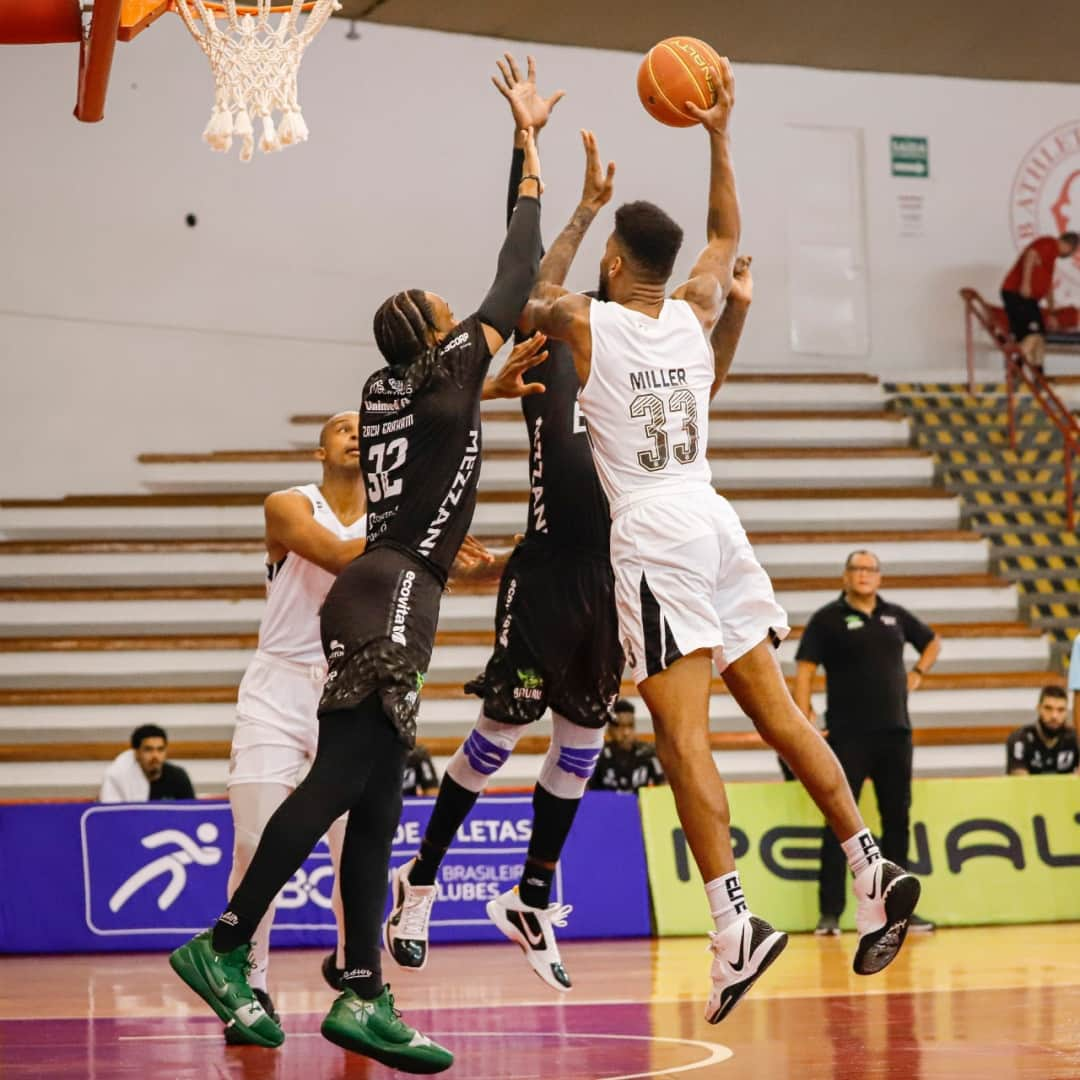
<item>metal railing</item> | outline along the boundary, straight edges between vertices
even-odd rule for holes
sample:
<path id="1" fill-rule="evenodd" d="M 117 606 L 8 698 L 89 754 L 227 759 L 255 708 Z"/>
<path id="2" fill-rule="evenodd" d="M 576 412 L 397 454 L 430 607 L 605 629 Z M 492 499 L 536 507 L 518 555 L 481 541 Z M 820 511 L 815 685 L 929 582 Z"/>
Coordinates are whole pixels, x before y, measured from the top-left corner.
<path id="1" fill-rule="evenodd" d="M 969 390 L 975 392 L 974 325 L 978 321 L 1004 356 L 1009 440 L 1012 450 L 1017 448 L 1016 397 L 1022 382 L 1063 438 L 1063 452 L 1066 518 L 1068 531 L 1074 531 L 1076 523 L 1074 476 L 1074 460 L 1080 452 L 1080 422 L 1054 390 L 1043 371 L 1030 364 L 1021 352 L 1009 330 L 1003 309 L 988 304 L 975 289 L 965 288 L 959 291 L 965 307 L 965 334 L 966 358 Z"/>

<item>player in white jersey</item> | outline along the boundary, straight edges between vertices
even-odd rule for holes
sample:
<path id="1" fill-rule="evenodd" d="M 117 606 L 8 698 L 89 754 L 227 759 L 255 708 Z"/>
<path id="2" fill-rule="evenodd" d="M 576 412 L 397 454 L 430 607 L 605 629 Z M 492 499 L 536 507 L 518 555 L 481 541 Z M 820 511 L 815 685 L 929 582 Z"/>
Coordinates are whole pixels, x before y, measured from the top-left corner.
<path id="1" fill-rule="evenodd" d="M 788 632 L 787 620 L 731 506 L 713 490 L 706 456 L 710 401 L 723 379 L 710 348 L 730 286 L 741 226 L 727 131 L 735 90 L 730 66 L 725 59 L 717 78 L 717 102 L 708 111 L 686 104 L 709 134 L 711 157 L 707 243 L 686 283 L 665 297 L 683 231 L 658 206 L 638 202 L 620 207 L 602 259 L 599 301 L 567 291 L 561 285 L 595 210 L 584 200 L 544 260 L 525 318 L 526 325 L 570 344 L 582 387 L 578 398 L 612 514 L 611 553 L 621 634 L 632 674 L 653 717 L 658 754 L 673 789 L 680 820 L 704 883 L 717 930 L 711 934 L 712 986 L 705 1017 L 712 1023 L 723 1019 L 786 945 L 786 936 L 749 912 L 734 863 L 726 792 L 712 759 L 708 727 L 713 661 L 742 709 L 801 779 L 842 842 L 854 874 L 860 936 L 854 970 L 866 975 L 884 968 L 898 952 L 920 891 L 917 879 L 881 858 L 832 751 L 795 705 L 774 656 L 774 647 Z"/>
<path id="2" fill-rule="evenodd" d="M 300 780 L 315 755 L 318 729 L 316 713 L 327 671 L 320 634 L 319 611 L 336 574 L 365 549 L 366 502 L 359 450 L 359 413 L 343 411 L 324 424 L 315 457 L 323 463 L 322 482 L 275 492 L 265 499 L 267 602 L 260 626 L 258 647 L 240 684 L 227 787 L 234 821 L 235 843 L 228 890 L 231 895 L 247 869 L 267 821 Z M 276 1016 L 267 988 L 269 938 L 275 910 L 271 906 L 255 934 L 249 982 L 267 1012 Z M 336 875 L 332 903 L 338 928 L 338 954 L 327 958 L 323 971 L 344 966 L 341 900 L 337 877 L 346 818 L 336 821 L 327 834 Z M 227 1027 L 226 1039 L 233 1044 L 247 1041 L 236 1027 Z"/>

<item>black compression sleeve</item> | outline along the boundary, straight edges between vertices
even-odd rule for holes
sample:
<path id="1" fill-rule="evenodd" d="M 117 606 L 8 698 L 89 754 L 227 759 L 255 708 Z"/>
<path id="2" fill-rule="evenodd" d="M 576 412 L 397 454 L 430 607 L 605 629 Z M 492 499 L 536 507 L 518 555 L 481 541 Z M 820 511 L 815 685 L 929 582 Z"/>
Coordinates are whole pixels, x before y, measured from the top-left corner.
<path id="1" fill-rule="evenodd" d="M 527 301 L 538 271 L 541 253 L 540 220 L 540 201 L 530 196 L 518 198 L 499 257 L 495 280 L 478 309 L 477 314 L 481 322 L 495 329 L 504 339 L 509 337 Z"/>
<path id="2" fill-rule="evenodd" d="M 507 224 L 508 228 L 518 197 L 518 189 L 523 175 L 524 165 L 524 149 L 514 147 L 508 189 L 507 214 Z"/>

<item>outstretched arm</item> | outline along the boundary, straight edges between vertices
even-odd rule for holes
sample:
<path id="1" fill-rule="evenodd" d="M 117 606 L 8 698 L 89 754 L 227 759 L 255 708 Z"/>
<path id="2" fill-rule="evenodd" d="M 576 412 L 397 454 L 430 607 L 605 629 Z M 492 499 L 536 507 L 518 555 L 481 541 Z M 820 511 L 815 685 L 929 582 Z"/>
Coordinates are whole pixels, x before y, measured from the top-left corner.
<path id="1" fill-rule="evenodd" d="M 743 255 L 735 260 L 732 285 L 723 311 L 712 332 L 710 340 L 714 357 L 714 377 L 709 398 L 715 397 L 721 388 L 731 367 L 752 300 L 753 284 L 750 268 L 752 257 Z"/>
<path id="2" fill-rule="evenodd" d="M 740 236 L 741 222 L 728 130 L 729 121 L 734 102 L 734 79 L 730 63 L 723 57 L 715 105 L 705 111 L 689 101 L 685 107 L 706 128 L 710 143 L 710 177 L 707 222 L 707 243 L 694 266 L 690 279 L 673 294 L 676 299 L 685 299 L 693 306 L 707 331 L 711 331 L 719 316 L 724 296 L 730 287 L 734 260 Z"/>
<path id="3" fill-rule="evenodd" d="M 542 190 L 539 158 L 533 133 L 530 129 L 524 135 L 524 174 L 518 187 L 518 197 L 499 257 L 495 280 L 477 311 L 490 352 L 493 356 L 513 331 L 535 281 L 541 250 L 539 195 Z"/>
<path id="4" fill-rule="evenodd" d="M 568 292 L 562 285 L 584 236 L 599 211 L 612 198 L 615 167 L 613 161 L 603 167 L 593 132 L 582 130 L 582 137 L 586 158 L 586 166 L 582 197 L 571 218 L 543 259 L 533 292 L 522 319 L 526 331 L 538 330 L 550 337 L 570 343 L 581 382 L 586 382 L 591 351 L 588 316 L 590 300 L 581 294 Z"/>

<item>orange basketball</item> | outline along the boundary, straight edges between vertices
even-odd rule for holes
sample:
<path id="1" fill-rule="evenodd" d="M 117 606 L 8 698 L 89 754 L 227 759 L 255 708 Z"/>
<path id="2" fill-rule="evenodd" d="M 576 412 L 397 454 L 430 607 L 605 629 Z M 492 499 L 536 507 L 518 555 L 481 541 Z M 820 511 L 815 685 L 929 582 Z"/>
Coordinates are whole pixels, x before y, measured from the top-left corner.
<path id="1" fill-rule="evenodd" d="M 644 108 L 657 120 L 669 126 L 684 127 L 699 123 L 683 107 L 688 100 L 702 108 L 709 108 L 715 103 L 721 76 L 721 66 L 719 54 L 704 41 L 690 37 L 670 37 L 655 45 L 645 56 L 639 69 L 637 80 L 638 95 Z"/>

